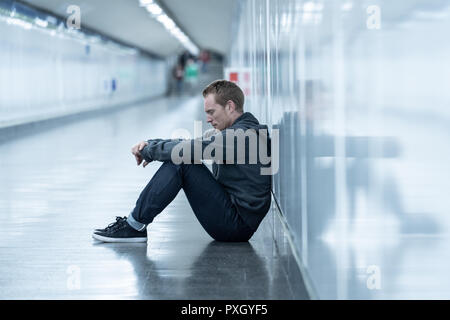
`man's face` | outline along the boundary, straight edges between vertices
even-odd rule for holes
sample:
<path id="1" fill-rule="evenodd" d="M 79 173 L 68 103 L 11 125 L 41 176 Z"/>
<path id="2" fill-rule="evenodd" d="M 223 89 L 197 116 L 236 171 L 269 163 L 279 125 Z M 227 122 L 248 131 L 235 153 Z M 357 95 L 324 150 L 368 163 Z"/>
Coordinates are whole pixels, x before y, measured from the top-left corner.
<path id="1" fill-rule="evenodd" d="M 216 103 L 214 94 L 208 94 L 204 100 L 204 110 L 206 114 L 207 118 L 207 122 L 211 124 L 214 128 L 219 130 L 223 130 L 227 128 L 232 125 L 231 111 L 229 106 L 224 107 Z"/>

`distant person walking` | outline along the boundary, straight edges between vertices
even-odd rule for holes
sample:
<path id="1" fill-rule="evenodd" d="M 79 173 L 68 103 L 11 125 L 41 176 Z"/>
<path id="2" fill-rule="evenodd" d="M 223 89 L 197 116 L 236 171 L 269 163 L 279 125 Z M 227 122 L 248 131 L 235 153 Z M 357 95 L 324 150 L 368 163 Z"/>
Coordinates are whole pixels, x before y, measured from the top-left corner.
<path id="1" fill-rule="evenodd" d="M 202 63 L 201 68 L 202 73 L 206 73 L 208 70 L 208 66 L 210 59 L 210 54 L 207 50 L 203 50 L 200 54 L 199 59 Z"/>
<path id="2" fill-rule="evenodd" d="M 175 89 L 176 89 L 176 93 L 177 95 L 181 95 L 183 90 L 183 86 L 184 72 L 183 68 L 181 64 L 178 64 L 174 67 L 173 72 L 173 76 L 175 80 L 176 84 Z"/>
<path id="3" fill-rule="evenodd" d="M 188 59 L 185 69 L 185 73 L 184 75 L 188 89 L 191 95 L 193 95 L 197 86 L 198 82 L 198 74 L 199 72 L 197 64 L 193 59 Z"/>
<path id="4" fill-rule="evenodd" d="M 182 67 L 184 70 L 186 66 L 188 60 L 193 58 L 193 57 L 188 51 L 184 51 L 179 57 L 178 60 L 178 62 Z"/>

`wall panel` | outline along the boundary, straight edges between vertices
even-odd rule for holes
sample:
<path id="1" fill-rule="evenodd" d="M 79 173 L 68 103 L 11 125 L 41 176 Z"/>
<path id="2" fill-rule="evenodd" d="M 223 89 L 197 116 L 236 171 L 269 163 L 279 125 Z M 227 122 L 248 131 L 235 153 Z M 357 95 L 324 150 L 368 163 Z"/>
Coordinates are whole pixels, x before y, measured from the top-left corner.
<path id="1" fill-rule="evenodd" d="M 273 177 L 273 193 L 292 232 L 295 244 L 319 298 L 343 299 L 376 298 L 450 298 L 450 281 L 445 272 L 450 265 L 449 235 L 450 225 L 450 149 L 449 145 L 450 127 L 450 43 L 447 39 L 450 28 L 450 8 L 447 0 L 356 1 L 248 0 L 241 2 L 240 14 L 234 22 L 237 30 L 229 56 L 228 67 L 250 68 L 252 72 L 252 90 L 246 101 L 246 109 L 280 133 L 280 169 Z"/>

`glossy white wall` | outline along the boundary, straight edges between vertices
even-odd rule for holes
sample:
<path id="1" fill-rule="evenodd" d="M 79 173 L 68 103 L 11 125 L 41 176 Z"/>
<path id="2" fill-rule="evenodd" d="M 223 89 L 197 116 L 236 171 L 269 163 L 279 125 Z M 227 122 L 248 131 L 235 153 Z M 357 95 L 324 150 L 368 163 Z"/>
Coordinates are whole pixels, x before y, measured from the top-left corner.
<path id="1" fill-rule="evenodd" d="M 166 61 L 141 55 L 138 51 L 89 35 L 71 32 L 61 24 L 56 29 L 44 28 L 28 20 L 22 20 L 13 14 L 10 9 L 3 7 L 0 16 L 0 127 L 42 118 L 131 102 L 164 94 L 167 88 Z"/>
<path id="2" fill-rule="evenodd" d="M 447 238 L 450 230 L 450 146 L 449 142 L 450 114 L 450 44 L 447 40 L 450 27 L 450 4 L 445 0 L 357 1 L 246 0 L 242 2 L 235 24 L 236 33 L 228 59 L 228 67 L 251 68 L 251 93 L 246 102 L 246 109 L 280 133 L 280 168 L 273 181 L 274 194 L 294 236 L 294 241 L 318 298 L 345 299 L 450 298 L 450 281 L 446 273 L 450 265 L 450 243 Z"/>

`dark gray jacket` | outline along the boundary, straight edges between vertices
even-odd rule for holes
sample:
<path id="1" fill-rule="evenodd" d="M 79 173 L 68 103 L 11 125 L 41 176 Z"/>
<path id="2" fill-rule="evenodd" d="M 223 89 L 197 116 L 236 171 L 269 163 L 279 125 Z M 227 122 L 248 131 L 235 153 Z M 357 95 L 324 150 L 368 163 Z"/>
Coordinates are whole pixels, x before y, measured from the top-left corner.
<path id="1" fill-rule="evenodd" d="M 229 194 L 232 201 L 236 206 L 241 217 L 255 231 L 270 208 L 271 196 L 270 153 L 271 142 L 266 125 L 261 125 L 251 113 L 245 111 L 227 130 L 216 131 L 216 134 L 206 139 L 204 137 L 190 140 L 172 139 L 154 139 L 148 140 L 149 145 L 142 150 L 141 154 L 146 161 L 172 161 L 179 164 L 182 158 L 184 163 L 201 163 L 202 159 L 213 159 L 213 175 Z"/>

